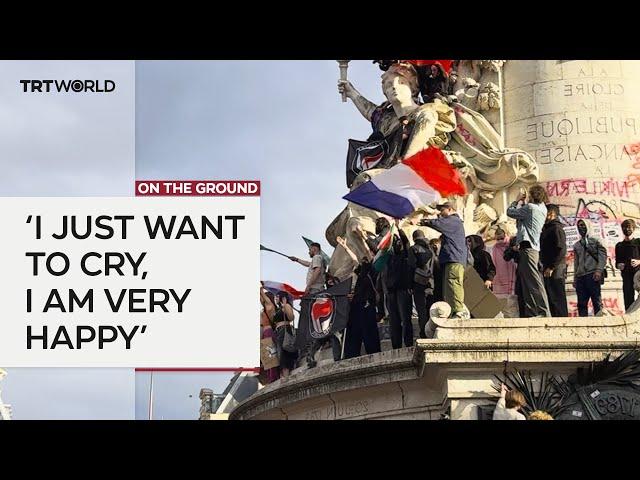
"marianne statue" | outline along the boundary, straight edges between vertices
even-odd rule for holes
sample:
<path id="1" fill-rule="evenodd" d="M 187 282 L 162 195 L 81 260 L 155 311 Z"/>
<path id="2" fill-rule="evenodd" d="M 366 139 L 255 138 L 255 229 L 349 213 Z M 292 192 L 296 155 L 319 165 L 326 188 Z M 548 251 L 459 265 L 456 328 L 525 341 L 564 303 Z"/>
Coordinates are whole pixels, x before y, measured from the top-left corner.
<path id="1" fill-rule="evenodd" d="M 374 168 L 360 172 L 351 185 L 352 190 L 382 171 L 430 146 L 441 149 L 450 162 L 459 169 L 467 184 L 468 195 L 453 199 L 462 215 L 467 233 L 478 233 L 488 237 L 499 227 L 512 234 L 513 227 L 505 216 L 506 202 L 519 188 L 535 183 L 538 178 L 538 170 L 534 159 L 524 151 L 504 148 L 500 128 L 501 93 L 498 85 L 503 61 L 466 61 L 453 61 L 451 71 L 447 73 L 439 62 L 425 66 L 415 63 L 424 61 L 379 61 L 382 71 L 382 90 L 387 100 L 383 104 L 377 105 L 365 98 L 348 80 L 342 79 L 338 83 L 338 91 L 353 102 L 357 109 L 373 125 L 371 138 L 385 138 L 389 146 L 388 153 Z M 375 219 L 383 215 L 350 202 L 329 226 L 326 233 L 327 239 L 335 248 L 338 236 L 344 237 L 358 258 L 365 256 L 364 245 L 360 240 L 361 231 L 375 232 Z M 329 272 L 339 278 L 349 275 L 351 270 L 350 257 L 342 248 L 336 248 L 329 265 Z M 429 209 L 419 209 L 400 224 L 410 238 L 417 222 Z M 436 233 L 421 226 L 429 239 Z"/>

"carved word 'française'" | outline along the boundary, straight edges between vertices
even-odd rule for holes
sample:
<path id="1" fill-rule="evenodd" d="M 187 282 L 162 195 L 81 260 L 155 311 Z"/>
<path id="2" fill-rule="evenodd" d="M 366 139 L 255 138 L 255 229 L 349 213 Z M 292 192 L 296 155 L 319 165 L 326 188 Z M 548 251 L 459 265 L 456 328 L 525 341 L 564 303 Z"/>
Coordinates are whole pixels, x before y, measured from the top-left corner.
<path id="1" fill-rule="evenodd" d="M 625 145 L 619 144 L 592 144 L 590 145 L 577 145 L 557 146 L 546 148 L 542 148 L 535 151 L 535 159 L 541 165 L 548 165 L 554 162 L 558 163 L 569 162 L 606 160 L 607 161 L 620 161 L 624 159 L 631 160 L 631 157 L 628 152 Z"/>

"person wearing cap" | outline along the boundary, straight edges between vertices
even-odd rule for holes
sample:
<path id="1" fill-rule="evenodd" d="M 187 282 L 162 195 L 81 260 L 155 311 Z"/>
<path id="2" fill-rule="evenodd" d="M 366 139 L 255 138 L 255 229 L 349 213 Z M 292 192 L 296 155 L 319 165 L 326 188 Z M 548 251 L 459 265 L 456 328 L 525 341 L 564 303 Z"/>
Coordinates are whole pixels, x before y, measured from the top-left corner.
<path id="1" fill-rule="evenodd" d="M 467 264 L 468 250 L 463 222 L 456 212 L 454 206 L 450 201 L 436 206 L 439 211 L 439 219 L 422 219 L 419 224 L 434 229 L 442 234 L 439 261 L 440 265 L 443 270 L 443 293 L 444 299 L 451 307 L 453 317 L 464 318 L 469 318 L 469 313 L 464 303 L 464 291 L 463 287 L 464 277 L 464 271 Z"/>
<path id="2" fill-rule="evenodd" d="M 537 184 L 530 187 L 529 191 L 530 201 L 526 203 L 527 197 L 526 191 L 520 194 L 517 200 L 511 204 L 506 213 L 508 217 L 516 219 L 517 233 L 516 242 L 519 253 L 519 257 L 517 269 L 517 275 L 520 281 L 525 313 L 525 317 L 550 317 L 550 311 L 542 275 L 539 269 L 540 241 L 541 233 L 547 217 L 547 209 L 544 202 L 547 198 L 546 191 L 541 185 Z"/>
<path id="3" fill-rule="evenodd" d="M 319 243 L 314 242 L 309 245 L 309 256 L 312 261 L 306 261 L 293 256 L 288 257 L 290 260 L 300 264 L 308 268 L 306 280 L 306 287 L 304 293 L 307 295 L 318 293 L 324 289 L 326 268 L 324 260 L 321 254 L 321 247 Z"/>

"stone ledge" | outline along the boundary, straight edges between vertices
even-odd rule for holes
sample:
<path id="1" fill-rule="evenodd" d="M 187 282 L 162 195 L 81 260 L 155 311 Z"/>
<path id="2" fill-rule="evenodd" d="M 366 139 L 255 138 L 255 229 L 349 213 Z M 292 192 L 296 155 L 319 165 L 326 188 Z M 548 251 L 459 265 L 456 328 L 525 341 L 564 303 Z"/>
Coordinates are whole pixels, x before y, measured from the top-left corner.
<path id="1" fill-rule="evenodd" d="M 250 418 L 273 409 L 279 409 L 303 400 L 307 400 L 329 394 L 417 378 L 417 367 L 414 363 L 414 346 L 364 356 L 319 366 L 312 369 L 304 369 L 264 387 L 255 394 L 237 406 L 230 414 L 230 420 Z"/>
<path id="2" fill-rule="evenodd" d="M 431 320 L 435 323 L 438 328 L 449 329 L 460 329 L 464 330 L 477 329 L 493 329 L 497 328 L 506 329 L 522 329 L 535 327 L 556 328 L 597 327 L 615 327 L 624 326 L 628 327 L 638 323 L 639 316 L 635 314 L 628 315 L 592 317 L 534 318 L 505 318 L 483 319 L 470 319 L 464 320 L 460 319 L 431 317 Z"/>
<path id="3" fill-rule="evenodd" d="M 617 316 L 587 317 L 506 319 L 502 318 L 490 319 L 477 319 L 463 320 L 455 319 L 431 318 L 428 327 L 428 331 L 433 332 L 433 339 L 444 341 L 468 342 L 475 341 L 499 344 L 505 342 L 549 342 L 560 341 L 575 342 L 576 339 L 594 341 L 613 339 L 634 341 L 640 339 L 640 323 L 636 314 Z"/>
<path id="4" fill-rule="evenodd" d="M 581 341 L 529 342 L 456 342 L 437 340 L 417 340 L 414 355 L 414 362 L 418 367 L 419 376 L 423 375 L 425 365 L 444 364 L 485 364 L 506 362 L 513 363 L 531 363 L 535 364 L 587 362 L 603 359 L 608 353 L 617 354 L 627 350 L 637 349 L 639 345 L 639 340 L 622 340 L 614 338 L 604 338 L 594 341 Z"/>

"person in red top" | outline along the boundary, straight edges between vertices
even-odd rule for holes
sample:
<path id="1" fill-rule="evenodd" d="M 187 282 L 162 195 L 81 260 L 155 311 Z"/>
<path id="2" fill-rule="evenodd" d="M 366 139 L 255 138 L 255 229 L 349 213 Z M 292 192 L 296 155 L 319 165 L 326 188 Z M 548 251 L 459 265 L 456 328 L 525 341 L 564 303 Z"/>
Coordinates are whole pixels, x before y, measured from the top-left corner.
<path id="1" fill-rule="evenodd" d="M 496 271 L 493 281 L 493 292 L 497 295 L 513 295 L 516 276 L 516 266 L 514 262 L 505 260 L 504 256 L 505 252 L 509 247 L 510 238 L 505 234 L 504 230 L 498 228 L 496 231 L 496 242 L 492 250 L 492 258 Z"/>

